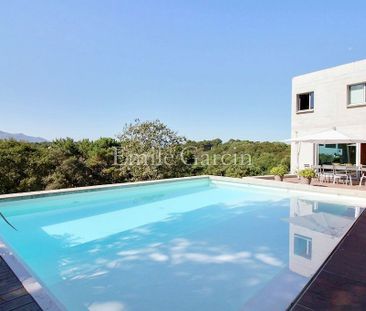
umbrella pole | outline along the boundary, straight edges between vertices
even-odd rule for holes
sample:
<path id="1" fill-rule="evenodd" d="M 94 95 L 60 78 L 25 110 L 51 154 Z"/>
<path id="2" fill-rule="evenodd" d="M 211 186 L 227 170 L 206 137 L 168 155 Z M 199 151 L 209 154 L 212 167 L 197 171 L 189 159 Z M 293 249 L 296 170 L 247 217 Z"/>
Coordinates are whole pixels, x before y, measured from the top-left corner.
<path id="1" fill-rule="evenodd" d="M 299 159 L 301 148 L 301 142 L 296 142 L 297 146 L 297 169 L 296 173 L 298 178 L 299 178 Z"/>

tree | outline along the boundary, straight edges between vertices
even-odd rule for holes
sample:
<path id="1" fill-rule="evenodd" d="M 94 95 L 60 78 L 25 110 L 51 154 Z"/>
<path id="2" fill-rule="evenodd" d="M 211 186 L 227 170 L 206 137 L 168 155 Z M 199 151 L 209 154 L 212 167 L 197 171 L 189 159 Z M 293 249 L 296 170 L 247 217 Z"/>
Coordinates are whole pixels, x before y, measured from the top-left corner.
<path id="1" fill-rule="evenodd" d="M 0 193 L 7 193 L 38 190 L 45 188 L 44 187 L 43 177 L 45 176 L 49 164 L 44 159 L 44 152 L 45 148 L 44 144 L 29 143 L 25 142 L 20 142 L 13 140 L 0 140 Z"/>
<path id="2" fill-rule="evenodd" d="M 85 186 L 90 184 L 91 179 L 88 179 L 91 173 L 85 162 L 85 158 L 78 145 L 74 140 L 70 138 L 60 139 L 54 141 L 49 148 L 48 156 L 51 164 L 50 174 L 45 178 L 47 189 L 53 189 L 75 187 Z"/>
<path id="3" fill-rule="evenodd" d="M 158 120 L 142 122 L 137 119 L 134 123 L 126 125 L 117 140 L 112 138 L 101 138 L 94 141 L 87 139 L 76 141 L 70 138 L 60 139 L 48 143 L 30 143 L 11 140 L 0 140 L 0 193 L 7 193 L 73 187 L 140 180 L 145 180 L 206 174 L 239 177 L 254 175 L 267 174 L 271 168 L 280 164 L 289 168 L 290 160 L 290 146 L 282 143 L 262 142 L 254 142 L 246 140 L 231 140 L 224 142 L 218 139 L 199 141 L 188 141 Z M 242 163 L 232 155 L 249 155 L 251 161 Z M 114 162 L 117 149 L 118 151 L 118 166 Z"/>
<path id="4" fill-rule="evenodd" d="M 114 165 L 114 158 L 116 149 L 118 148 L 120 144 L 117 140 L 110 138 L 101 138 L 91 143 L 89 142 L 88 147 L 84 153 L 86 160 L 86 165 L 91 172 L 94 184 L 100 184 L 121 182 L 125 181 L 125 177 L 122 170 L 117 166 Z"/>
<path id="5" fill-rule="evenodd" d="M 181 156 L 183 143 L 186 141 L 184 137 L 180 136 L 158 120 L 141 122 L 138 118 L 134 123 L 126 124 L 122 133 L 117 137 L 120 139 L 121 147 L 119 151 L 119 162 L 126 175 L 132 180 L 148 180 L 165 178 L 183 176 L 189 172 L 189 167 L 182 161 Z"/>

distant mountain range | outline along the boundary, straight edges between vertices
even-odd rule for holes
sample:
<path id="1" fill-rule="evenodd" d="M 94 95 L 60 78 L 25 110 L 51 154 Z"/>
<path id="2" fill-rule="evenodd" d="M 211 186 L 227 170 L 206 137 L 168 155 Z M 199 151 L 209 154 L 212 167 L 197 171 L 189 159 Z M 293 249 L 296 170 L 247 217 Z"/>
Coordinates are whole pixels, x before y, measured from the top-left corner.
<path id="1" fill-rule="evenodd" d="M 16 133 L 16 134 L 4 132 L 5 131 L 0 131 L 0 140 L 3 139 L 13 139 L 19 141 L 23 141 L 36 143 L 43 142 L 47 142 L 47 140 L 41 137 L 36 137 L 30 136 L 20 133 Z"/>

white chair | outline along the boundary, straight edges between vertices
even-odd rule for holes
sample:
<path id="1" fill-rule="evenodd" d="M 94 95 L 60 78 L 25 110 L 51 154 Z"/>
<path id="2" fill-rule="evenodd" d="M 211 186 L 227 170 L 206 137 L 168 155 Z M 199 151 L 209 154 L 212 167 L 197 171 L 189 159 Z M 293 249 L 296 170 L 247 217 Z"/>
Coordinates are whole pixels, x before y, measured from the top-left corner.
<path id="1" fill-rule="evenodd" d="M 319 177 L 319 181 L 322 182 L 329 182 L 334 180 L 334 166 L 332 165 L 322 165 L 321 170 Z"/>
<path id="2" fill-rule="evenodd" d="M 364 179 L 366 181 L 366 166 L 364 165 L 362 165 L 361 168 L 361 172 L 362 174 L 360 178 L 359 186 L 361 186 Z M 365 183 L 366 186 L 366 182 Z"/>
<path id="3" fill-rule="evenodd" d="M 353 181 L 357 181 L 356 182 L 359 180 L 360 176 L 359 174 L 360 168 L 354 165 L 350 165 L 346 167 L 347 172 L 349 180 L 349 182 L 351 186 L 353 185 Z"/>
<path id="4" fill-rule="evenodd" d="M 311 167 L 315 170 L 316 174 L 316 178 L 318 179 L 319 182 L 321 180 L 322 172 L 322 166 L 320 165 L 315 165 Z"/>
<path id="5" fill-rule="evenodd" d="M 336 166 L 335 165 L 334 170 L 333 184 L 338 183 L 341 181 L 346 183 L 346 185 L 349 184 L 351 185 L 351 182 L 349 174 L 347 168 L 347 166 Z"/>

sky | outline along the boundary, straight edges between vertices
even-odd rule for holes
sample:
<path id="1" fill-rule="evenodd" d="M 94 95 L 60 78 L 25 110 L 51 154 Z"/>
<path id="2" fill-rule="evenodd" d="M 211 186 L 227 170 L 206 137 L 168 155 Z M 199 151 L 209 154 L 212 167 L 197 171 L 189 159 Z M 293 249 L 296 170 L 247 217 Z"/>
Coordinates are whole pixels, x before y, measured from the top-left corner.
<path id="1" fill-rule="evenodd" d="M 137 118 L 144 120 L 159 119 L 180 134 L 190 139 L 232 138 L 267 141 L 282 140 L 290 137 L 291 80 L 293 76 L 366 58 L 366 42 L 364 38 L 366 1 L 353 0 L 351 5 L 345 0 L 303 1 L 187 0 L 145 1 L 137 0 L 123 1 L 101 0 L 25 1 L 0 1 L 0 130 L 43 137 L 50 140 L 61 137 L 86 138 L 113 137 L 120 132 L 125 124 Z"/>

